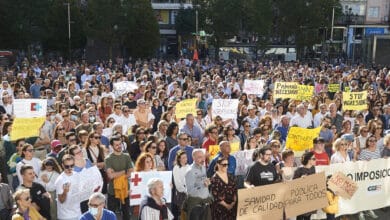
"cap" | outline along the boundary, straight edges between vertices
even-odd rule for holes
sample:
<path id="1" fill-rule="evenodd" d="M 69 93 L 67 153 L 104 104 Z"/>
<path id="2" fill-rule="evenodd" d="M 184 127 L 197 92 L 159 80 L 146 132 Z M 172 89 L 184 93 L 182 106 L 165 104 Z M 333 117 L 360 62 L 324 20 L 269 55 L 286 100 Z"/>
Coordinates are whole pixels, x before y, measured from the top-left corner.
<path id="1" fill-rule="evenodd" d="M 51 141 L 51 148 L 54 148 L 60 145 L 62 146 L 61 142 L 58 140 L 55 140 Z"/>
<path id="2" fill-rule="evenodd" d="M 321 137 L 315 137 L 317 138 L 313 139 L 313 143 L 315 144 L 319 143 L 323 143 L 326 141 Z"/>
<path id="3" fill-rule="evenodd" d="M 352 134 L 343 134 L 341 137 L 342 139 L 348 141 L 353 142 L 354 140 L 354 135 Z"/>

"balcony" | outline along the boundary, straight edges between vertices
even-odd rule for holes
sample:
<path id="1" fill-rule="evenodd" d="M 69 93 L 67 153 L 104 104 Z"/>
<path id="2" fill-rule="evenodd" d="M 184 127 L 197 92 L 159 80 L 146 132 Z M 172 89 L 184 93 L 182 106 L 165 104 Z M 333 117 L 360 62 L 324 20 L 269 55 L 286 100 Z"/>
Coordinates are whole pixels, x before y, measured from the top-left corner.
<path id="1" fill-rule="evenodd" d="M 348 25 L 360 25 L 365 23 L 365 16 L 357 15 L 349 15 L 351 16 L 346 15 L 342 15 L 342 16 L 335 20 L 335 25 L 347 26 Z"/>
<path id="2" fill-rule="evenodd" d="M 152 8 L 155 10 L 179 10 L 181 8 L 192 8 L 192 4 L 184 3 L 152 3 Z"/>

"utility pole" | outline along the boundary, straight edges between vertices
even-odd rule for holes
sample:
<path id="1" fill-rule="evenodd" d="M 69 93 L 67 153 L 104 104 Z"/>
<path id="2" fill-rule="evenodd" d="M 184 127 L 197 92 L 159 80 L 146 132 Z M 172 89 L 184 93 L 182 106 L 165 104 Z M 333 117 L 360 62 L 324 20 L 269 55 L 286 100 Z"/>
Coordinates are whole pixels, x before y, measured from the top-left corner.
<path id="1" fill-rule="evenodd" d="M 70 3 L 68 2 L 69 3 L 65 3 L 63 4 L 67 6 L 68 22 L 68 47 L 69 59 L 70 63 L 72 58 L 71 55 L 71 22 L 70 7 Z"/>

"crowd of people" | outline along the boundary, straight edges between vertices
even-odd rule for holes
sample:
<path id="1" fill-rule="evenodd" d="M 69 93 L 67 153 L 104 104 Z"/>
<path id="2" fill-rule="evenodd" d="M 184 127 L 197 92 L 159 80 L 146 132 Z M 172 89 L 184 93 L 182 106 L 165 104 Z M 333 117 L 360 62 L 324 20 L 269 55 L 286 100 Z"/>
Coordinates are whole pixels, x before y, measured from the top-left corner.
<path id="1" fill-rule="evenodd" d="M 351 161 L 387 158 L 390 154 L 390 73 L 387 68 L 367 69 L 362 66 L 332 65 L 323 62 L 318 66 L 311 66 L 298 62 L 290 63 L 256 62 L 194 61 L 184 58 L 177 60 L 131 60 L 97 61 L 91 65 L 84 61 L 69 63 L 53 60 L 47 63 L 34 59 L 24 59 L 10 67 L 0 69 L 1 80 L 0 97 L 0 124 L 1 128 L 0 169 L 2 176 L 0 188 L 0 219 L 46 219 L 50 220 L 103 219 L 114 219 L 120 214 L 123 220 L 128 220 L 132 215 L 144 219 L 237 219 L 237 189 L 245 187 L 254 187 L 298 178 L 315 173 L 315 166 Z M 14 99 L 47 99 L 47 114 L 38 136 L 11 141 Z M 149 194 L 138 207 L 130 207 L 128 179 L 132 172 L 167 171 L 173 172 L 172 189 L 163 188 L 162 179 L 151 179 L 148 183 Z M 288 133 L 291 126 L 306 128 L 321 127 L 320 134 L 299 161 L 293 151 L 285 148 Z M 279 81 L 313 85 L 315 89 L 311 100 L 273 99 L 274 84 Z M 342 93 L 346 91 L 368 91 L 367 109 L 358 111 L 343 110 Z M 211 105 L 214 99 L 239 99 L 237 118 L 225 118 L 212 114 Z M 236 160 L 231 154 L 231 144 L 238 144 L 241 150 L 254 149 L 253 160 L 245 175 L 236 174 Z M 196 114 L 188 113 L 184 119 L 176 117 L 175 106 L 179 101 L 196 97 Z M 261 79 L 265 81 L 264 95 L 245 94 L 243 88 L 245 79 Z M 86 172 L 94 179 L 99 172 L 96 188 L 87 195 L 79 188 L 81 173 Z M 119 94 L 114 91 L 114 83 L 131 80 L 137 84 L 137 89 Z M 330 192 L 328 198 L 332 198 L 332 207 L 325 208 L 328 219 L 333 219 L 337 211 L 337 196 Z M 163 197 L 165 190 L 172 190 L 172 202 L 168 205 Z M 210 145 L 219 145 L 219 152 L 212 158 L 209 151 Z M 360 220 L 366 216 L 377 217 L 373 210 L 359 213 Z M 330 92 L 328 88 L 329 84 L 339 84 L 339 91 Z M 310 219 L 311 212 L 296 217 L 299 219 Z"/>

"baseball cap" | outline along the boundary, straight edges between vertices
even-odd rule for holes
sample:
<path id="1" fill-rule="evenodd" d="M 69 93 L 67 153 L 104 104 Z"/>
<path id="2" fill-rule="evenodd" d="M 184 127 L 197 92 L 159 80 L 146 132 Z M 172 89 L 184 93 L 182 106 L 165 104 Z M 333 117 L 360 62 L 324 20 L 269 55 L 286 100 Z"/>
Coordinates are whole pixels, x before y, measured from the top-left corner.
<path id="1" fill-rule="evenodd" d="M 60 144 L 62 146 L 61 142 L 58 140 L 54 140 L 52 141 L 51 142 L 51 148 L 55 148 L 59 146 Z"/>
<path id="2" fill-rule="evenodd" d="M 313 143 L 315 144 L 320 143 L 324 143 L 325 142 L 324 138 L 320 137 L 315 137 L 317 138 L 313 139 Z"/>

